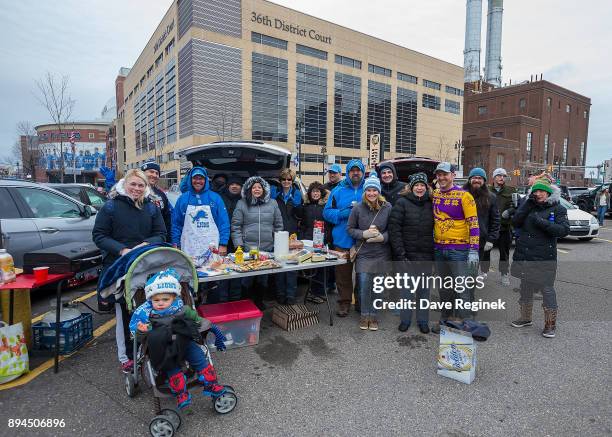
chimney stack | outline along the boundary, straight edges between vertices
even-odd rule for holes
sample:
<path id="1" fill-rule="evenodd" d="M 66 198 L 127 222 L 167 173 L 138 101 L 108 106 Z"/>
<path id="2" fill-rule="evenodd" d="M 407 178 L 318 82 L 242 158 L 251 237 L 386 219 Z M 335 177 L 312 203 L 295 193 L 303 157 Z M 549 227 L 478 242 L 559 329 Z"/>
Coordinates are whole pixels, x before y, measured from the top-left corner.
<path id="1" fill-rule="evenodd" d="M 485 81 L 494 85 L 497 87 L 501 86 L 501 69 L 502 71 L 501 56 L 502 26 L 503 8 L 503 0 L 488 0 L 487 32 L 486 47 L 485 70 Z M 467 33 L 466 40 L 467 42 Z"/>
<path id="2" fill-rule="evenodd" d="M 465 38 L 464 61 L 464 82 L 474 82 L 480 80 L 480 63 L 481 41 L 482 5 L 482 0 L 466 0 L 466 23 Z"/>

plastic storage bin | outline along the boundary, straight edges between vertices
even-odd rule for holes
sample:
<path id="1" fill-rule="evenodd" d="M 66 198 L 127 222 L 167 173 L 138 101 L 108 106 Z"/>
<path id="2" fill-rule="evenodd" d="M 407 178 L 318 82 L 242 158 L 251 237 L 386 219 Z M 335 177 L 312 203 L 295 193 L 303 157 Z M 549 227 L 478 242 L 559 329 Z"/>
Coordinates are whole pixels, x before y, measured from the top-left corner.
<path id="1" fill-rule="evenodd" d="M 77 350 L 93 338 L 93 321 L 91 313 L 84 313 L 80 316 L 60 323 L 60 348 L 59 353 L 63 355 L 68 354 Z M 53 350 L 55 347 L 55 323 L 48 324 L 42 323 L 38 323 L 32 326 L 33 336 L 33 346 L 34 350 Z"/>
<path id="2" fill-rule="evenodd" d="M 227 338 L 226 345 L 227 349 L 231 349 L 246 346 L 250 346 L 258 344 L 259 340 L 260 324 L 263 314 L 255 305 L 251 300 L 242 300 L 240 301 L 216 304 L 204 305 L 198 307 L 198 312 L 200 316 L 205 318 L 216 324 Z M 215 350 L 214 341 L 214 334 L 210 333 L 207 338 L 207 345 L 211 350 Z"/>

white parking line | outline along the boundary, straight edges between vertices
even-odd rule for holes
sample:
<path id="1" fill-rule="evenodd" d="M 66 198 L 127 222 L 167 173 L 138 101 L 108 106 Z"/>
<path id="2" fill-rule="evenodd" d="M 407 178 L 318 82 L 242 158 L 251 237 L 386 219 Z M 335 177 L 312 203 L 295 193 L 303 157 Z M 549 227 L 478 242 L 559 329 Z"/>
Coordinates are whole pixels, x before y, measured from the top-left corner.
<path id="1" fill-rule="evenodd" d="M 567 254 L 570 252 L 568 251 L 557 248 L 557 251 L 562 253 Z"/>

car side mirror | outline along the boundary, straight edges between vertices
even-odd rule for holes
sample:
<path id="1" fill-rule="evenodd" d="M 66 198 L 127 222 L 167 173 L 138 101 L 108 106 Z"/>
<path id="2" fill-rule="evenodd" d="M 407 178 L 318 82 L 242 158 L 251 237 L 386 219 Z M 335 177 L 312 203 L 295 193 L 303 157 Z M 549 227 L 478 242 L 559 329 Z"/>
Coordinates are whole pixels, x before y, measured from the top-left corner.
<path id="1" fill-rule="evenodd" d="M 81 216 L 85 218 L 86 219 L 90 218 L 91 216 L 95 214 L 95 210 L 89 205 L 85 205 L 82 207 L 80 207 L 81 211 Z"/>

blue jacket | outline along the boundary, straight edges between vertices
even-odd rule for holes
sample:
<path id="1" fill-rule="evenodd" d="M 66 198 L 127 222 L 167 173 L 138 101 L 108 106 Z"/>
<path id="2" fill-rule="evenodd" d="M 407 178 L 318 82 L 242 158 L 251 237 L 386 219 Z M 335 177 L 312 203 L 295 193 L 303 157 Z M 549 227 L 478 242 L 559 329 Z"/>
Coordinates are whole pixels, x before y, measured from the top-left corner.
<path id="1" fill-rule="evenodd" d="M 209 205 L 211 209 L 212 215 L 219 232 L 219 245 L 227 245 L 230 235 L 230 222 L 225 205 L 220 195 L 210 190 L 210 184 L 208 179 L 206 170 L 202 167 L 195 167 L 186 175 L 181 184 L 181 190 L 183 193 L 177 200 L 172 212 L 171 242 L 180 247 L 181 236 L 183 229 L 185 216 L 188 205 Z M 205 174 L 205 185 L 203 189 L 200 193 L 196 193 L 191 183 L 191 173 L 197 168 L 202 169 Z M 188 181 L 185 185 L 184 181 Z"/>
<path id="2" fill-rule="evenodd" d="M 362 162 L 358 159 L 353 159 L 346 165 L 346 176 L 333 190 L 329 196 L 323 212 L 323 216 L 326 221 L 333 224 L 332 235 L 334 246 L 345 249 L 349 249 L 353 246 L 354 242 L 353 238 L 349 235 L 347 228 L 348 218 L 351 212 L 353 200 L 358 203 L 362 200 L 364 180 L 363 176 L 359 185 L 355 190 L 349 176 L 349 170 L 357 165 L 365 176 L 365 168 Z"/>
<path id="3" fill-rule="evenodd" d="M 152 312 L 161 316 L 169 316 L 177 313 L 185 306 L 181 298 L 177 297 L 168 308 L 160 311 L 153 309 L 151 300 L 147 300 L 136 309 L 132 315 L 129 324 L 129 329 L 132 334 L 136 333 L 139 321 L 145 324 L 149 324 L 150 316 Z"/>
<path id="4" fill-rule="evenodd" d="M 278 188 L 272 184 L 271 188 L 271 192 L 270 197 L 273 199 L 280 199 L 286 204 L 289 200 L 293 200 L 293 205 L 297 207 L 302 204 L 302 196 L 300 190 L 293 184 L 290 189 L 286 194 L 281 191 L 283 190 Z"/>

